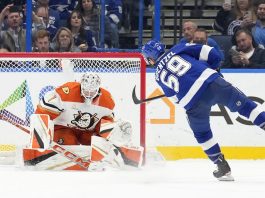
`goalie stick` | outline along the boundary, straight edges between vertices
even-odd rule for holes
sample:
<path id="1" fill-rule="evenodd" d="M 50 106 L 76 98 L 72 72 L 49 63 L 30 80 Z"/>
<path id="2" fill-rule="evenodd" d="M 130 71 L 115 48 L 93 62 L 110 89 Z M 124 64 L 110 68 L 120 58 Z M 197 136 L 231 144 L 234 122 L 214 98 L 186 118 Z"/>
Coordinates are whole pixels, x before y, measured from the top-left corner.
<path id="1" fill-rule="evenodd" d="M 68 150 L 62 146 L 58 144 L 53 141 L 52 141 L 50 145 L 50 148 L 57 153 L 68 159 L 76 164 L 77 164 L 86 169 L 88 168 L 91 162 L 90 160 L 84 160 L 83 158 L 76 154 Z M 0 115 L 0 119 L 1 119 L 8 122 L 13 125 L 20 129 L 28 134 L 30 134 L 30 131 L 26 128 L 16 123 L 10 119 L 2 115 Z"/>
<path id="2" fill-rule="evenodd" d="M 134 86 L 132 94 L 132 98 L 135 104 L 139 104 L 154 100 L 167 96 L 165 94 L 157 96 L 151 98 L 143 99 L 141 100 L 137 98 L 135 88 L 136 90 L 136 86 Z"/>

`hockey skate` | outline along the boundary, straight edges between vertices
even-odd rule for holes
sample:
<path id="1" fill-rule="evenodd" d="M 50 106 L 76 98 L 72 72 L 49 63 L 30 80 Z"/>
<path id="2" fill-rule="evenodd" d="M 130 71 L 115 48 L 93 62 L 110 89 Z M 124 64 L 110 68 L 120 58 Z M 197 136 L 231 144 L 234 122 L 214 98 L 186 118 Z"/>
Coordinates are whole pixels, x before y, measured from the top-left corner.
<path id="1" fill-rule="evenodd" d="M 222 154 L 218 157 L 217 166 L 217 170 L 214 171 L 213 174 L 219 181 L 234 181 L 234 179 L 232 175 L 231 174 L 231 169 L 228 163 L 225 159 L 223 154 Z"/>

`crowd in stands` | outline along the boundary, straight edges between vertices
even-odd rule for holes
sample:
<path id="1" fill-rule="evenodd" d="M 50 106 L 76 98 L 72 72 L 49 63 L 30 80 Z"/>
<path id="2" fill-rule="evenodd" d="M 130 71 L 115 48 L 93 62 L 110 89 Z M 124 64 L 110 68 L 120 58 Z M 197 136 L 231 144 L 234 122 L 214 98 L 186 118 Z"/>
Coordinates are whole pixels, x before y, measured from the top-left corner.
<path id="1" fill-rule="evenodd" d="M 231 49 L 227 52 L 228 54 L 223 63 L 222 68 L 265 68 L 265 48 L 264 50 L 265 42 L 265 0 L 235 0 L 234 5 L 226 2 L 224 2 L 222 7 L 217 14 L 216 18 L 213 25 L 214 29 L 220 32 L 224 35 L 230 35 L 232 44 Z"/>
<path id="2" fill-rule="evenodd" d="M 218 44 L 213 39 L 209 38 L 208 37 L 206 30 L 205 31 L 203 34 L 203 32 L 204 30 L 200 29 L 200 31 L 196 31 L 198 30 L 198 25 L 191 21 L 185 21 L 183 25 L 183 38 L 178 42 L 183 43 L 190 43 L 194 42 L 194 37 L 195 31 L 197 35 L 198 34 L 202 33 L 201 36 L 202 34 L 205 38 L 204 37 L 205 42 L 203 43 L 199 42 L 202 44 L 206 44 L 210 46 L 215 48 L 216 50 L 220 52 L 220 56 L 224 59 L 224 57 L 223 53 L 220 48 Z"/>
<path id="3" fill-rule="evenodd" d="M 234 38 L 234 42 L 232 43 L 236 44 L 230 49 L 230 52 L 228 57 L 225 61 L 223 65 L 224 68 L 265 68 L 265 51 L 264 49 L 259 47 L 255 41 L 253 36 L 249 30 L 245 29 L 239 29 L 239 30 L 235 32 Z"/>
<path id="4" fill-rule="evenodd" d="M 138 9 L 138 1 L 128 0 L 106 0 L 106 10 L 104 18 L 104 38 L 100 39 L 100 22 L 101 18 L 100 7 L 100 0 L 32 0 L 33 9 L 32 16 L 32 51 L 37 52 L 94 52 L 101 48 L 120 48 L 119 32 L 124 28 L 130 31 L 134 26 L 135 21 L 133 18 L 134 9 Z M 207 30 L 200 27 L 191 19 L 184 21 L 182 27 L 183 37 L 178 41 L 181 43 L 195 43 L 206 44 L 214 48 L 219 51 L 223 61 L 222 68 L 265 68 L 265 58 L 264 54 L 265 38 L 265 0 L 231 0 L 233 2 L 225 1 L 217 14 L 213 24 L 213 29 L 221 34 L 225 36 L 231 36 L 231 50 L 223 50 L 215 39 L 208 36 Z M 0 42 L 2 50 L 14 52 L 21 52 L 25 51 L 26 45 L 26 28 L 25 6 L 26 0 L 1 0 L 0 5 Z M 152 0 L 144 0 L 145 7 L 149 9 L 153 2 Z M 102 47 L 102 39 L 104 43 Z"/>
<path id="5" fill-rule="evenodd" d="M 265 68 L 265 0 L 235 0 L 228 4 L 228 1 L 224 1 L 223 5 L 217 14 L 212 28 L 224 35 L 232 39 L 228 41 L 231 45 L 230 50 L 223 51 L 217 42 L 213 39 L 209 37 L 206 30 L 197 26 L 192 20 L 184 21 L 182 28 L 183 36 L 179 42 L 182 43 L 196 43 L 209 45 L 219 51 L 223 61 L 219 68 L 257 68 L 255 69 Z"/>
<path id="6" fill-rule="evenodd" d="M 32 42 L 33 51 L 75 52 L 84 52 L 97 51 L 97 48 L 101 47 L 100 32 L 100 1 L 94 0 L 32 0 L 33 11 L 32 12 Z M 26 0 L 14 0 L 12 1 L 1 1 L 0 8 L 0 35 L 1 41 L 10 48 L 12 52 L 21 52 L 25 51 L 26 43 L 26 16 Z M 122 0 L 106 0 L 105 16 L 104 21 L 105 36 L 103 40 L 103 47 L 108 48 L 119 48 L 119 32 L 122 16 Z M 49 47 L 44 46 L 48 43 Z"/>

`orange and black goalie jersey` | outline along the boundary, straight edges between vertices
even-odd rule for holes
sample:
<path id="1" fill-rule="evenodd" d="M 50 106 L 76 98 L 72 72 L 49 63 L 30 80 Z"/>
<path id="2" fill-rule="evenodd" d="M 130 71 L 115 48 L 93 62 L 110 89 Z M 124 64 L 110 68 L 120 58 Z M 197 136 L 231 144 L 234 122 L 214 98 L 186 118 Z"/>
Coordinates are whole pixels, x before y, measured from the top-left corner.
<path id="1" fill-rule="evenodd" d="M 36 113 L 41 114 L 48 114 L 53 121 L 55 126 L 57 125 L 67 127 L 74 129 L 85 131 L 91 131 L 98 132 L 100 129 L 99 124 L 105 121 L 113 122 L 114 116 L 113 109 L 115 105 L 111 95 L 106 89 L 100 88 L 98 96 L 94 98 L 92 102 L 87 102 L 85 98 L 81 94 L 81 90 L 80 83 L 76 82 L 68 82 L 57 88 L 53 91 L 47 93 L 40 102 L 37 107 Z"/>

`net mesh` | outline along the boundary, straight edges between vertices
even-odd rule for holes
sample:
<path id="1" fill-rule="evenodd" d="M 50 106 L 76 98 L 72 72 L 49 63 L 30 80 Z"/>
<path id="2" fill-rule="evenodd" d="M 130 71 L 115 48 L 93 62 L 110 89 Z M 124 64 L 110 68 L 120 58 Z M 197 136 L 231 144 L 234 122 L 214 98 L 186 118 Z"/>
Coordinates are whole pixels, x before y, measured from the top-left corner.
<path id="1" fill-rule="evenodd" d="M 105 72 L 112 73 L 110 72 L 127 73 L 136 73 L 140 71 L 140 58 L 76 58 L 62 59 L 58 58 L 50 59 L 44 58 L 34 59 L 25 59 L 23 60 L 14 58 L 13 60 L 8 59 L 4 59 L 0 61 L 0 72 L 62 72 L 64 65 L 71 66 L 74 72 L 90 72 L 88 71 L 97 72 Z"/>
<path id="2" fill-rule="evenodd" d="M 100 57 L 97 53 L 97 57 L 93 57 L 93 53 L 88 57 L 67 58 L 63 57 L 63 58 L 34 57 L 26 58 L 28 57 L 19 58 L 15 57 L 11 58 L 1 58 L 0 63 L 0 72 L 68 72 L 80 72 L 78 73 L 87 72 L 112 73 L 139 73 L 140 71 L 141 60 L 139 57 L 135 57 L 131 54 L 126 57 L 117 57 L 115 53 L 108 53 L 100 55 L 105 56 L 108 54 L 108 57 Z M 8 120 L 20 125 L 29 126 L 29 116 L 33 113 L 34 109 L 32 103 L 28 88 L 26 80 L 0 105 L 0 118 L 4 120 L 8 119 Z M 11 113 L 5 110 L 6 107 L 14 103 L 24 97 L 26 97 L 26 120 L 20 119 Z M 54 87 L 47 87 L 38 95 L 40 100 L 47 91 L 54 89 Z"/>

